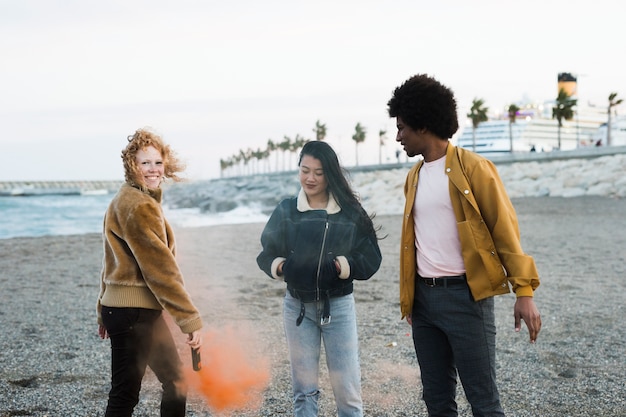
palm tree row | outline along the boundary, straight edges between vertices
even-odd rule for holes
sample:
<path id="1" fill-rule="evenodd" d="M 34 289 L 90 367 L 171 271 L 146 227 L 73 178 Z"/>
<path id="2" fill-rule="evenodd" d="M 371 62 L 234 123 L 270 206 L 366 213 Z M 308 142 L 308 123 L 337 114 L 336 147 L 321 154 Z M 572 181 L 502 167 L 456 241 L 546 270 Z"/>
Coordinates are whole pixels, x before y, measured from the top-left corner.
<path id="1" fill-rule="evenodd" d="M 308 140 L 298 134 L 293 140 L 286 135 L 281 142 L 275 142 L 268 138 L 266 149 L 257 148 L 256 150 L 249 148 L 246 150 L 241 150 L 237 153 L 226 159 L 220 159 L 220 169 L 223 177 L 226 171 L 232 170 L 231 175 L 248 175 L 261 172 L 270 172 L 270 157 L 273 152 L 275 155 L 275 171 L 279 171 L 279 156 L 282 156 L 282 170 L 286 169 L 288 157 L 298 152 Z"/>
<path id="2" fill-rule="evenodd" d="M 250 148 L 246 150 L 241 150 L 237 153 L 226 159 L 220 159 L 220 171 L 223 178 L 226 174 L 235 176 L 244 175 L 249 175 L 262 172 L 271 172 L 272 168 L 270 163 L 271 155 L 275 154 L 274 167 L 274 172 L 284 171 L 292 167 L 292 157 L 310 140 L 298 134 L 293 139 L 285 135 L 282 141 L 278 142 L 268 139 L 267 144 L 265 149 L 259 148 L 255 150 Z M 367 131 L 359 122 L 355 127 L 355 132 L 352 138 L 355 142 L 356 146 L 356 165 L 358 165 L 358 145 L 366 139 Z M 315 140 L 325 140 L 327 132 L 326 125 L 321 123 L 318 119 L 313 130 L 315 134 Z M 384 145 L 386 130 L 379 130 L 379 145 L 381 149 Z M 381 152 L 379 149 L 379 163 L 381 163 Z"/>
<path id="3" fill-rule="evenodd" d="M 293 166 L 290 159 L 310 140 L 298 134 L 293 139 L 285 135 L 282 141 L 278 142 L 268 139 L 266 148 L 241 150 L 236 154 L 226 159 L 220 159 L 221 176 L 230 175 L 248 175 L 261 172 L 271 172 L 270 158 L 273 153 L 275 157 L 274 171 L 283 171 Z M 557 149 L 561 149 L 561 129 L 563 120 L 570 120 L 574 117 L 577 100 L 570 97 L 564 89 L 560 89 L 555 101 L 555 105 L 552 110 L 552 118 L 558 121 Z M 476 151 L 476 130 L 481 122 L 488 121 L 488 110 L 483 99 L 475 98 L 467 116 L 472 122 L 472 150 Z M 617 93 L 611 93 L 609 96 L 607 132 L 607 145 L 611 145 L 611 117 L 613 109 L 624 101 L 617 98 Z M 367 134 L 366 128 L 357 122 L 352 138 L 355 143 L 356 166 L 359 166 L 358 152 L 359 144 L 365 141 Z M 520 109 L 517 105 L 512 104 L 508 107 L 510 151 L 513 152 L 513 135 L 512 126 L 516 121 L 517 114 Z M 327 132 L 326 125 L 317 120 L 313 131 L 315 135 L 315 140 L 325 140 Z M 382 164 L 382 148 L 386 139 L 386 130 L 379 130 L 379 164 Z M 278 167 L 282 161 L 282 167 Z"/>

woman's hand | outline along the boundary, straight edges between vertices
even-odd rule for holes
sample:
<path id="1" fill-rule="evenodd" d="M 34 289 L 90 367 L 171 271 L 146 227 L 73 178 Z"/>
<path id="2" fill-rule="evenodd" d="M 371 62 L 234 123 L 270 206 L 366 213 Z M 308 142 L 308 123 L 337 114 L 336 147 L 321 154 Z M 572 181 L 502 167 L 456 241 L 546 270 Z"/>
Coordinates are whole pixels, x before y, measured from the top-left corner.
<path id="1" fill-rule="evenodd" d="M 202 344 L 202 337 L 200 331 L 195 331 L 193 332 L 188 334 L 188 339 L 186 343 L 192 347 L 190 348 L 196 349 L 200 348 Z"/>
<path id="2" fill-rule="evenodd" d="M 101 339 L 105 339 L 110 338 L 106 329 L 103 325 L 99 325 L 98 328 L 98 333 Z"/>
<path id="3" fill-rule="evenodd" d="M 335 258 L 334 260 L 334 264 L 336 269 L 337 275 L 340 275 L 341 273 L 341 266 L 339 261 Z"/>

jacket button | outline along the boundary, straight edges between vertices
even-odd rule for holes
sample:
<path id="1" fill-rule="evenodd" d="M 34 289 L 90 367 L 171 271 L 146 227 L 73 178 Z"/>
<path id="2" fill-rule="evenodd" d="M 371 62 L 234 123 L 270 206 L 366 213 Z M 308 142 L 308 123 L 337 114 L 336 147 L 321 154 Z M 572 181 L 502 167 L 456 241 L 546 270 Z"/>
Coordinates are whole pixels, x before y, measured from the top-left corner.
<path id="1" fill-rule="evenodd" d="M 464 189 L 464 194 L 468 195 L 470 192 L 470 191 L 466 189 L 465 191 Z"/>
<path id="2" fill-rule="evenodd" d="M 451 172 L 451 168 L 447 167 L 449 168 L 446 168 L 446 172 Z"/>

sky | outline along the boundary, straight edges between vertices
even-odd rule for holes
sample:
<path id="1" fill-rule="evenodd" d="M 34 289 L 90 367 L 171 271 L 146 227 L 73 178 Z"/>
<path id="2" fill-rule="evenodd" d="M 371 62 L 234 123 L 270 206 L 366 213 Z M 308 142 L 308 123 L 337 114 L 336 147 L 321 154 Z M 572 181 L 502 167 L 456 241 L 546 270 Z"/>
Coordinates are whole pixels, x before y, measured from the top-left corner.
<path id="1" fill-rule="evenodd" d="M 269 140 L 280 142 L 285 137 L 315 139 L 314 127 L 318 120 L 327 127 L 326 140 L 336 149 L 345 167 L 395 161 L 398 145 L 395 141 L 395 120 L 388 118 L 387 103 L 394 89 L 412 75 L 426 72 L 455 91 L 462 127 L 473 99 L 482 98 L 492 114 L 503 111 L 511 102 L 544 101 L 556 98 L 558 72 L 576 74 L 579 101 L 606 108 L 610 92 L 626 97 L 626 63 L 623 6 L 608 0 L 532 0 L 521 2 L 446 0 L 436 1 L 406 0 L 319 0 L 313 1 L 281 0 L 171 0 L 0 0 L 0 181 L 115 180 L 124 178 L 120 154 L 128 137 L 138 128 L 149 127 L 161 134 L 187 164 L 188 179 L 207 179 L 220 177 L 219 161 L 249 149 L 265 149 Z M 352 139 L 357 122 L 367 130 L 366 140 L 357 146 Z M 384 146 L 379 147 L 379 131 L 387 131 Z"/>

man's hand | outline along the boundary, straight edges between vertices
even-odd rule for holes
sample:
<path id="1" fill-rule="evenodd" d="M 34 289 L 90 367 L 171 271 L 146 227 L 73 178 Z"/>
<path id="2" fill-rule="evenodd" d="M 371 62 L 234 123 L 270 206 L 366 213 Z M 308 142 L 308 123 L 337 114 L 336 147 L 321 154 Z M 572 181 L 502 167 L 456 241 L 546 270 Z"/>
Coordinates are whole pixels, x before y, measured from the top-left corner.
<path id="1" fill-rule="evenodd" d="M 541 328 L 541 317 L 532 297 L 526 297 L 518 297 L 515 303 L 514 308 L 515 331 L 518 332 L 521 330 L 521 319 L 525 322 L 528 329 L 531 343 L 535 343 Z"/>

